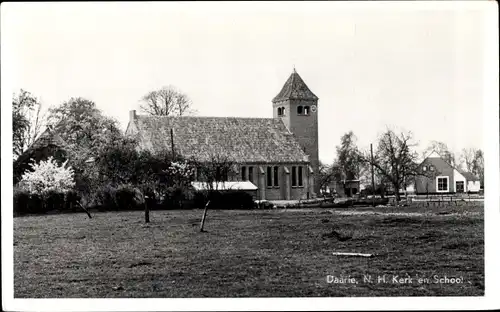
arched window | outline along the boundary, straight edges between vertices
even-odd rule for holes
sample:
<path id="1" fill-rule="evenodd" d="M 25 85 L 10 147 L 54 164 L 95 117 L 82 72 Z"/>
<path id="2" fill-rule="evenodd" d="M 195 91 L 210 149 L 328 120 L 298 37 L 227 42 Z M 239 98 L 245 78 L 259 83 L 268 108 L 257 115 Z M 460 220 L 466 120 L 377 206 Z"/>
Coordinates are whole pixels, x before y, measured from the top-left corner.
<path id="1" fill-rule="evenodd" d="M 286 107 L 282 107 L 282 115 L 285 116 L 286 115 L 285 108 Z"/>
<path id="2" fill-rule="evenodd" d="M 272 179 L 272 167 L 267 167 L 267 187 L 271 187 L 273 186 Z"/>
<path id="3" fill-rule="evenodd" d="M 297 109 L 297 114 L 299 115 L 303 114 L 303 107 L 302 106 L 298 106 Z"/>
<path id="4" fill-rule="evenodd" d="M 309 106 L 305 106 L 304 109 L 304 115 L 309 115 L 310 109 L 310 107 Z"/>
<path id="5" fill-rule="evenodd" d="M 280 107 L 278 107 L 278 116 L 281 116 L 282 114 L 282 108 Z"/>
<path id="6" fill-rule="evenodd" d="M 278 166 L 276 166 L 273 168 L 274 178 L 274 186 L 277 187 L 279 186 L 279 171 Z"/>
<path id="7" fill-rule="evenodd" d="M 246 181 L 247 179 L 246 172 L 246 168 L 247 167 L 243 166 L 241 168 L 241 177 L 242 181 Z"/>

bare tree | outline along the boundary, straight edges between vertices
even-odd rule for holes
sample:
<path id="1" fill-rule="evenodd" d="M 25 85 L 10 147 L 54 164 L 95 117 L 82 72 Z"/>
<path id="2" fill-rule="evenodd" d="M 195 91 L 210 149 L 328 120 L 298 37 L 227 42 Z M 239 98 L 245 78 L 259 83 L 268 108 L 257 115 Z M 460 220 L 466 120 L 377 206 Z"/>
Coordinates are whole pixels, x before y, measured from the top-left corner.
<path id="1" fill-rule="evenodd" d="M 481 149 L 477 149 L 479 150 L 476 150 L 475 155 L 473 162 L 473 168 L 472 173 L 478 176 L 480 180 L 480 182 L 484 189 L 484 157 L 483 152 Z"/>
<path id="2" fill-rule="evenodd" d="M 362 161 L 361 163 L 360 153 L 356 143 L 357 139 L 353 132 L 349 131 L 341 137 L 341 145 L 336 147 L 337 153 L 337 158 L 336 163 L 341 171 L 344 180 L 347 179 L 349 180 L 359 178 L 359 174 L 361 173 Z"/>
<path id="3" fill-rule="evenodd" d="M 419 171 L 417 160 L 419 154 L 411 149 L 418 144 L 412 142 L 412 132 L 403 132 L 398 135 L 392 130 L 387 130 L 379 139 L 377 149 L 372 160 L 369 154 L 365 152 L 362 157 L 362 161 L 373 166 L 382 179 L 388 181 L 393 187 L 395 192 L 396 200 L 400 201 L 399 191 L 403 185 L 413 177 L 425 174 Z"/>
<path id="4" fill-rule="evenodd" d="M 335 181 L 336 171 L 337 168 L 334 164 L 330 165 L 328 165 L 320 161 L 319 166 L 319 171 L 318 178 L 319 188 L 325 192 L 326 192 L 326 188 L 331 182 Z"/>
<path id="5" fill-rule="evenodd" d="M 473 148 L 464 148 L 461 153 L 460 158 L 461 165 L 464 167 L 465 171 L 469 172 L 473 172 L 474 170 L 474 161 L 477 150 Z"/>
<path id="6" fill-rule="evenodd" d="M 353 132 L 349 131 L 341 137 L 341 145 L 336 147 L 337 153 L 337 158 L 335 162 L 337 166 L 340 177 L 337 181 L 342 181 L 345 189 L 346 180 L 360 179 L 360 178 L 364 171 L 368 169 L 365 162 L 362 161 L 361 154 L 357 145 L 357 139 Z M 350 190 L 348 196 L 351 196 Z"/>
<path id="7" fill-rule="evenodd" d="M 42 114 L 42 104 L 40 100 L 27 91 L 21 89 L 19 93 L 13 96 L 12 109 L 13 107 L 13 152 L 15 157 L 17 157 L 23 153 L 29 146 L 31 146 L 41 133 L 42 128 L 46 122 L 46 114 Z"/>
<path id="8" fill-rule="evenodd" d="M 453 152 L 451 152 L 447 145 L 445 143 L 437 141 L 431 141 L 431 142 L 427 148 L 424 153 L 428 154 L 433 151 L 434 151 L 438 154 L 446 161 L 451 165 L 455 167 L 459 165 L 456 160 L 456 158 Z"/>
<path id="9" fill-rule="evenodd" d="M 153 116 L 182 116 L 195 113 L 191 106 L 192 104 L 188 96 L 173 86 L 166 86 L 157 90 L 151 91 L 142 97 L 140 106 L 143 112 Z"/>
<path id="10" fill-rule="evenodd" d="M 460 156 L 460 160 L 461 164 L 467 172 L 469 172 L 479 177 L 482 186 L 484 183 L 484 160 L 483 153 L 481 149 L 469 148 L 463 148 Z"/>
<path id="11" fill-rule="evenodd" d="M 210 204 L 210 200 L 213 193 L 218 191 L 224 186 L 224 182 L 228 181 L 229 175 L 235 172 L 235 163 L 227 153 L 211 153 L 206 160 L 206 158 L 202 160 L 193 159 L 191 162 L 195 166 L 197 173 L 197 180 L 204 186 L 202 192 L 206 201 L 203 214 L 200 223 L 200 231 L 203 232 L 207 211 Z"/>

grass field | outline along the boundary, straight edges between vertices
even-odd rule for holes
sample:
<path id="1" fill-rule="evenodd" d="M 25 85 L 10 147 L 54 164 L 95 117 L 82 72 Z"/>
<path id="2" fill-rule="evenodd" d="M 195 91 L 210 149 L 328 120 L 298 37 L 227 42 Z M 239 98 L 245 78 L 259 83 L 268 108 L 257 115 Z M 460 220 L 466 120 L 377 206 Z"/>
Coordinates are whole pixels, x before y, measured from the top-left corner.
<path id="1" fill-rule="evenodd" d="M 161 297 L 260 297 L 369 296 L 484 296 L 484 251 L 483 206 L 470 206 L 461 207 L 320 209 L 232 211 L 210 210 L 207 216 L 206 233 L 200 233 L 197 229 L 202 210 L 172 211 L 152 211 L 150 225 L 144 225 L 142 211 L 95 213 L 90 220 L 84 213 L 72 214 L 18 217 L 14 219 L 14 290 L 16 298 Z M 332 252 L 353 252 L 374 253 L 374 257 L 369 258 L 333 256 Z M 358 283 L 328 283 L 334 278 L 351 277 Z M 340 238 L 328 235 L 333 230 L 341 234 Z M 426 283 L 419 283 L 418 278 L 430 278 Z M 461 278 L 459 283 L 450 283 L 452 278 Z M 407 279 L 394 281 L 393 276 Z M 441 279 L 435 284 L 434 275 Z M 364 280 L 371 275 L 372 281 Z"/>

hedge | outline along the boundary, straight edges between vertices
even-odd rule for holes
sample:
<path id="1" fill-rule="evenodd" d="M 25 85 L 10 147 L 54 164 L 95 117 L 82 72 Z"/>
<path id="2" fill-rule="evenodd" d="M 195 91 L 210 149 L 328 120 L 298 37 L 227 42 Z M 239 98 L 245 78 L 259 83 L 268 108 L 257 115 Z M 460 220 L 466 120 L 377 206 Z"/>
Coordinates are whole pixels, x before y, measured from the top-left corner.
<path id="1" fill-rule="evenodd" d="M 66 193 L 52 192 L 43 196 L 35 194 L 31 194 L 25 190 L 18 188 L 14 188 L 13 201 L 14 208 L 13 206 L 14 215 L 37 214 L 43 214 L 52 211 L 76 211 L 77 202 L 79 198 L 77 194 L 73 192 Z"/>
<path id="2" fill-rule="evenodd" d="M 158 194 L 147 193 L 144 199 L 137 188 L 132 185 L 127 184 L 118 186 L 105 185 L 96 190 L 92 193 L 90 198 L 82 195 L 84 200 L 81 201 L 82 197 L 77 192 L 71 192 L 66 194 L 54 192 L 43 197 L 28 192 L 19 188 L 14 189 L 14 215 L 35 214 L 42 214 L 53 211 L 81 212 L 80 203 L 84 204 L 87 209 L 96 209 L 100 211 L 120 211 L 143 210 L 145 202 L 150 210 L 169 209 L 180 209 L 203 208 L 209 198 L 211 202 L 211 208 L 218 209 L 251 209 L 255 208 L 253 197 L 248 193 L 241 191 L 219 192 L 215 191 L 208 193 L 194 192 L 178 188 L 171 188 L 167 189 L 164 195 L 160 198 Z"/>
<path id="3" fill-rule="evenodd" d="M 243 191 L 227 191 L 223 192 L 217 191 L 212 191 L 207 193 L 199 192 L 194 193 L 194 206 L 198 208 L 203 208 L 208 200 L 210 200 L 210 204 L 209 207 L 216 209 L 251 209 L 255 208 L 253 197 L 249 194 Z"/>

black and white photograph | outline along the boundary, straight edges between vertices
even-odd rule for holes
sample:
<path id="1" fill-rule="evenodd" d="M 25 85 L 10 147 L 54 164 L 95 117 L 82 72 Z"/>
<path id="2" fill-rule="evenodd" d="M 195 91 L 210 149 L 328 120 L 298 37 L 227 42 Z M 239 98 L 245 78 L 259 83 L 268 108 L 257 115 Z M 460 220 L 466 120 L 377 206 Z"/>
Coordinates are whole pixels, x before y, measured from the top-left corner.
<path id="1" fill-rule="evenodd" d="M 225 2 L 170 1 L 164 2 L 37 2 L 3 3 L 1 7 L 2 121 L 2 304 L 5 311 L 164 311 L 414 309 L 492 309 L 499 289 L 499 197 L 498 4 L 493 1 L 369 1 Z"/>

